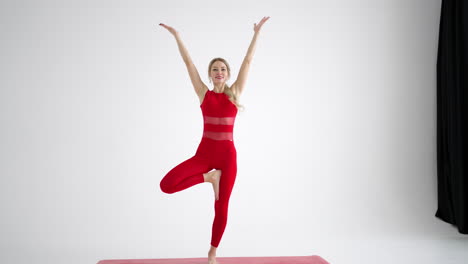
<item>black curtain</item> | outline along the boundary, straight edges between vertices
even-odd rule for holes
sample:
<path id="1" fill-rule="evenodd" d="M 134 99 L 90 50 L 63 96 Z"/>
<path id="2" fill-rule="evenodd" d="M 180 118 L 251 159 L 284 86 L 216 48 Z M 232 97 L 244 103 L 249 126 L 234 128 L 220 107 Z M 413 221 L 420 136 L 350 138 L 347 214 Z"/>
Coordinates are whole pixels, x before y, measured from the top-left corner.
<path id="1" fill-rule="evenodd" d="M 459 232 L 464 234 L 468 234 L 468 108 L 467 75 L 468 49 L 467 45 L 468 37 L 468 12 L 466 0 L 442 0 L 441 16 L 440 21 L 437 63 L 437 162 L 438 196 L 438 209 L 435 216 L 456 226 Z"/>

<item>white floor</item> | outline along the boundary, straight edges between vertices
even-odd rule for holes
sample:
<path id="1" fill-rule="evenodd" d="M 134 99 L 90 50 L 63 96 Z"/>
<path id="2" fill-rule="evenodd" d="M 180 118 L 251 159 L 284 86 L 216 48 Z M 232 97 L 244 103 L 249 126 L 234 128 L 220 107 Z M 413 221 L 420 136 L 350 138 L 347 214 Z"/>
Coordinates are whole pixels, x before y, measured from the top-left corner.
<path id="1" fill-rule="evenodd" d="M 330 263 L 336 264 L 340 263 L 363 264 L 417 263 L 432 264 L 438 263 L 451 264 L 464 264 L 468 263 L 468 238 L 444 238 L 425 240 L 408 238 L 399 240 L 382 238 L 377 240 L 364 240 L 360 239 L 343 241 L 338 243 L 326 243 L 317 253 Z"/>
<path id="2" fill-rule="evenodd" d="M 396 236 L 391 238 L 386 237 L 366 238 L 354 238 L 324 241 L 320 246 L 316 247 L 316 255 L 319 255 L 332 264 L 391 264 L 400 263 L 449 264 L 468 264 L 468 235 L 457 234 L 454 228 L 452 230 L 454 234 L 450 236 L 432 235 L 413 237 Z"/>

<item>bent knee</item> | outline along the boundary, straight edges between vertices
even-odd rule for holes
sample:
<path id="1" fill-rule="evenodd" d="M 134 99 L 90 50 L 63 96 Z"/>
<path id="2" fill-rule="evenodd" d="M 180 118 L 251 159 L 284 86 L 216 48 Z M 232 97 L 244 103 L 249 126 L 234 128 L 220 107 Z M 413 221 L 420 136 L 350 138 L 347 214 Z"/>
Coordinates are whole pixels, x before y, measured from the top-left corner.
<path id="1" fill-rule="evenodd" d="M 161 181 L 160 183 L 160 187 L 161 191 L 165 193 L 170 194 L 174 193 L 174 192 L 173 188 L 169 187 L 171 186 L 164 182 L 166 181 Z"/>

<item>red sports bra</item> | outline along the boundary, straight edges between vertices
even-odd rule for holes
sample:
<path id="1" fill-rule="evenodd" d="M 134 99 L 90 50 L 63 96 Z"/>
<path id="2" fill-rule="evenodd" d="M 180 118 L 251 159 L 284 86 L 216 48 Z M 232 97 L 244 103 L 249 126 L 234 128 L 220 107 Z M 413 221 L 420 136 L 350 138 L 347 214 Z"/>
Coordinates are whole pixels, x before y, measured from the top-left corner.
<path id="1" fill-rule="evenodd" d="M 231 102 L 226 94 L 222 93 L 216 93 L 210 90 L 208 90 L 205 94 L 202 104 L 200 106 L 202 111 L 204 122 L 204 128 L 203 137 L 204 137 L 216 140 L 233 140 L 233 129 L 236 115 L 238 111 L 236 105 Z"/>

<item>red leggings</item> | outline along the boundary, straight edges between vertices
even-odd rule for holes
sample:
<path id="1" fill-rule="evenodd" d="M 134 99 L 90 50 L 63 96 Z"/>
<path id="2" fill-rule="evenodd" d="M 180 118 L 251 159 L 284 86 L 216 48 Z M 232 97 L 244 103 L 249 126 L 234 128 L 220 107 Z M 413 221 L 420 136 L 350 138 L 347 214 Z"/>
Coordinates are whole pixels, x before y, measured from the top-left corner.
<path id="1" fill-rule="evenodd" d="M 219 190 L 219 200 L 215 200 L 215 215 L 212 229 L 211 246 L 218 247 L 226 226 L 228 214 L 228 206 L 230 197 L 235 180 L 237 171 L 236 150 L 233 141 L 225 140 L 215 140 L 207 138 L 202 138 L 201 142 L 194 156 L 178 165 L 168 172 L 165 177 L 161 180 L 160 185 L 162 191 L 171 194 L 185 189 L 197 184 L 204 182 L 203 174 L 213 169 L 221 170 Z"/>

